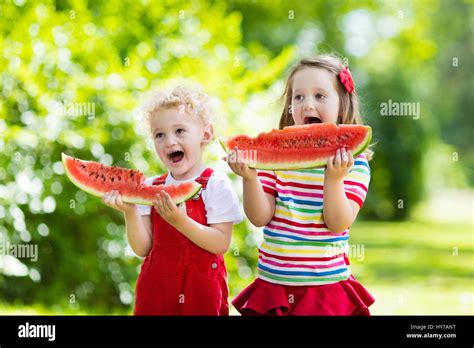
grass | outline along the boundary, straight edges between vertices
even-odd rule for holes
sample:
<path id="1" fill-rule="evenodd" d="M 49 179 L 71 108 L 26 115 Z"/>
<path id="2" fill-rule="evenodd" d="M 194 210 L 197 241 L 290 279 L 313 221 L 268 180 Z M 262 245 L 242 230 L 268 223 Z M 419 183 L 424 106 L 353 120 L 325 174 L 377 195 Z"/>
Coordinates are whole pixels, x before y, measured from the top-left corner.
<path id="1" fill-rule="evenodd" d="M 472 227 L 467 223 L 463 224 L 423 222 L 358 222 L 351 228 L 351 244 L 363 246 L 364 254 L 350 257 L 353 273 L 357 278 L 376 298 L 376 302 L 371 307 L 371 312 L 376 315 L 474 315 L 474 285 L 473 281 L 474 269 L 474 253 Z"/>
<path id="2" fill-rule="evenodd" d="M 370 307 L 372 315 L 474 315 L 474 251 L 472 226 L 468 223 L 400 222 L 367 222 L 359 221 L 351 228 L 351 251 L 359 248 L 360 254 L 350 254 L 352 273 L 375 296 L 376 302 Z M 131 314 L 131 312 L 106 312 L 95 309 L 74 309 L 46 308 L 38 305 L 32 306 L 5 304 L 0 302 L 0 313 L 16 315 L 110 315 Z M 231 315 L 238 314 L 231 305 Z"/>
<path id="3" fill-rule="evenodd" d="M 36 304 L 31 306 L 27 306 L 22 304 L 8 304 L 0 302 L 0 315 L 26 315 L 24 316 L 33 315 L 66 315 L 64 316 L 74 315 L 131 315 L 133 311 L 126 311 L 118 309 L 111 311 L 102 310 L 95 308 L 91 309 L 91 308 L 78 309 L 66 308 L 58 306 L 56 307 L 46 307 L 40 304 Z"/>

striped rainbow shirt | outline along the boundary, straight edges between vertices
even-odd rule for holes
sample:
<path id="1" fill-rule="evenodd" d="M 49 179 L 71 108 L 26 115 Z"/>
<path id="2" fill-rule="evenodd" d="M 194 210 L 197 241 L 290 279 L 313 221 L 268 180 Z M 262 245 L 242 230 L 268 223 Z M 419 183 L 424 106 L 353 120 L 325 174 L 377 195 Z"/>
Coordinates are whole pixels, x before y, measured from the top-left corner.
<path id="1" fill-rule="evenodd" d="M 324 223 L 323 214 L 323 189 L 325 168 L 282 171 L 258 171 L 259 179 L 265 192 L 274 195 L 276 199 L 276 210 L 272 219 L 264 228 L 264 239 L 259 249 L 259 260 L 258 264 L 259 278 L 272 283 L 288 285 L 320 285 L 334 283 L 348 278 L 351 274 L 347 257 L 348 250 L 349 228 L 338 234 L 332 233 Z M 370 179 L 370 169 L 366 156 L 362 154 L 355 158 L 355 162 L 352 169 L 344 179 L 344 186 L 347 197 L 362 206 L 366 196 Z"/>

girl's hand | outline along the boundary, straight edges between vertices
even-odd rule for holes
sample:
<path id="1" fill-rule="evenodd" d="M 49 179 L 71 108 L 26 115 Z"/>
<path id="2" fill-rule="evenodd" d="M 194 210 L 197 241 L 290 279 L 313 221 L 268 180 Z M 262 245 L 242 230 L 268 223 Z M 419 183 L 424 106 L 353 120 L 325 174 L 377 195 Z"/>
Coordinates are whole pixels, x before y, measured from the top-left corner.
<path id="1" fill-rule="evenodd" d="M 114 190 L 116 191 L 111 191 L 106 193 L 102 198 L 102 202 L 106 205 L 115 209 L 121 211 L 125 213 L 131 213 L 136 211 L 137 209 L 136 205 L 123 202 L 121 198 L 121 196 L 118 191 Z"/>
<path id="2" fill-rule="evenodd" d="M 335 156 L 331 156 L 328 161 L 326 168 L 325 175 L 325 179 L 337 181 L 343 180 L 343 178 L 347 175 L 354 164 L 354 159 L 351 151 L 346 151 L 344 147 L 343 149 L 338 149 Z"/>
<path id="3" fill-rule="evenodd" d="M 251 180 L 257 177 L 257 173 L 255 169 L 249 167 L 247 163 L 245 163 L 244 157 L 241 151 L 235 146 L 234 150 L 229 151 L 229 152 L 225 158 L 223 158 L 229 165 L 229 166 L 234 173 L 240 176 L 245 180 Z"/>
<path id="4" fill-rule="evenodd" d="M 163 190 L 162 189 L 155 197 L 153 201 L 153 205 L 157 213 L 167 222 L 171 225 L 175 227 L 185 220 L 187 216 L 185 203 L 178 206 L 174 203 L 168 193 Z"/>

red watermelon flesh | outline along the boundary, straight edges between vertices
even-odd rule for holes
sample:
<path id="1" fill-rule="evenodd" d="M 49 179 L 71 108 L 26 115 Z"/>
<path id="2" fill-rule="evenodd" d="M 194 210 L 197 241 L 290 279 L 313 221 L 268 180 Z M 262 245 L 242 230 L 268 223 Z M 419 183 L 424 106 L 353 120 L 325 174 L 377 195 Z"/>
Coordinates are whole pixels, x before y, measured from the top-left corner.
<path id="1" fill-rule="evenodd" d="M 266 133 L 261 133 L 254 138 L 243 135 L 234 136 L 220 143 L 226 152 L 237 147 L 242 151 L 244 158 L 251 168 L 274 170 L 304 169 L 324 166 L 330 157 L 336 154 L 337 149 L 344 148 L 351 151 L 354 157 L 363 152 L 369 145 L 372 132 L 370 126 L 356 125 L 340 125 L 325 123 L 296 126 L 290 126 L 280 130 L 275 129 Z"/>
<path id="2" fill-rule="evenodd" d="M 79 188 L 95 196 L 101 197 L 106 193 L 113 190 L 117 190 L 121 195 L 123 202 L 147 205 L 151 205 L 156 194 L 163 190 L 167 192 L 176 204 L 181 203 L 193 197 L 200 190 L 201 185 L 194 181 L 184 182 L 178 185 L 144 185 L 145 175 L 139 171 L 118 167 L 107 166 L 93 161 L 85 161 L 67 155 L 63 153 L 62 158 L 66 173 L 70 180 Z"/>

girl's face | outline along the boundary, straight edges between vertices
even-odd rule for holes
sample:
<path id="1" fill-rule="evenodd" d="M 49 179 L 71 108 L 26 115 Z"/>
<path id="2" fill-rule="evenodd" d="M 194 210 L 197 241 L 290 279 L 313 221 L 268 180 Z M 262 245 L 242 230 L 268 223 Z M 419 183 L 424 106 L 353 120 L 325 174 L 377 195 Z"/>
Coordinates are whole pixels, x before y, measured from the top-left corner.
<path id="1" fill-rule="evenodd" d="M 292 115 L 295 125 L 299 125 L 315 123 L 337 123 L 339 108 L 339 96 L 335 84 L 338 82 L 335 76 L 327 70 L 313 67 L 307 67 L 295 73 L 293 78 L 291 106 Z"/>
<path id="2" fill-rule="evenodd" d="M 198 175 L 202 169 L 203 164 L 202 157 L 202 146 L 212 140 L 212 126 L 205 126 L 203 120 L 199 117 L 188 113 L 177 108 L 159 109 L 150 121 L 151 129 L 156 151 L 160 159 L 169 170 L 176 180 L 186 180 Z"/>

